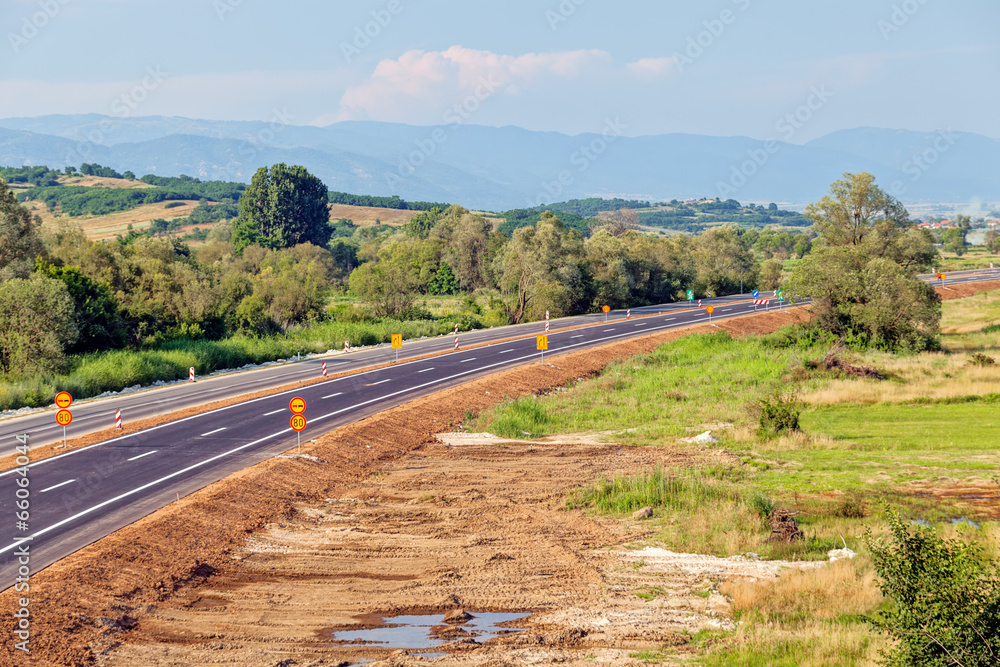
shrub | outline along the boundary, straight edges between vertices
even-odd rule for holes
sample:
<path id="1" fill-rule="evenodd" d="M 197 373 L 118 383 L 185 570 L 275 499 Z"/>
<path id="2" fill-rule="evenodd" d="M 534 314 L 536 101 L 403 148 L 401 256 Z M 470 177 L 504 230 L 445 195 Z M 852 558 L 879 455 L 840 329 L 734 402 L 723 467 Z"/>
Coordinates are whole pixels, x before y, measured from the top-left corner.
<path id="1" fill-rule="evenodd" d="M 770 437 L 785 432 L 799 430 L 799 418 L 801 411 L 799 403 L 793 398 L 780 395 L 776 395 L 762 399 L 757 405 L 760 412 L 759 421 L 759 436 Z"/>
<path id="2" fill-rule="evenodd" d="M 881 591 L 893 604 L 867 620 L 895 640 L 894 646 L 885 652 L 885 664 L 896 667 L 961 665 L 967 667 L 996 665 L 1000 654 L 1000 584 L 996 563 L 985 558 L 983 548 L 975 543 L 943 539 L 928 527 L 906 524 L 895 511 L 887 513 L 889 533 L 887 538 L 874 539 L 868 532 L 865 540 L 872 556 Z"/>
<path id="3" fill-rule="evenodd" d="M 980 367 L 985 367 L 994 366 L 996 363 L 995 359 L 982 353 L 977 353 L 972 354 L 968 361 L 968 365 Z"/>

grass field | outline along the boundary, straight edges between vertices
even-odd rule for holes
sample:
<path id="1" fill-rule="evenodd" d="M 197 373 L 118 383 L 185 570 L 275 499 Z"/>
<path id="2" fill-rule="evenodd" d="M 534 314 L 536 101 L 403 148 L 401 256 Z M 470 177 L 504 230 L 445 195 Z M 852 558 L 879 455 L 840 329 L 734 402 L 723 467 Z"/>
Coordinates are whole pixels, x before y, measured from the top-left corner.
<path id="1" fill-rule="evenodd" d="M 972 246 L 966 253 L 959 257 L 953 253 L 947 252 L 942 252 L 943 259 L 938 268 L 939 271 L 955 271 L 981 269 L 989 268 L 991 262 L 996 267 L 1000 268 L 1000 255 L 990 253 L 982 246 Z"/>
<path id="2" fill-rule="evenodd" d="M 651 354 L 609 367 L 603 375 L 552 395 L 510 402 L 479 416 L 469 427 L 517 438 L 575 432 L 605 432 L 610 440 L 634 445 L 692 447 L 678 441 L 710 428 L 735 461 L 729 468 L 645 471 L 636 475 L 598 480 L 567 495 L 567 506 L 622 517 L 641 503 L 653 506 L 660 529 L 650 542 L 677 551 L 730 555 L 752 551 L 767 557 L 812 559 L 845 544 L 862 555 L 849 562 L 784 577 L 777 583 L 727 583 L 721 590 L 732 598 L 734 614 L 741 622 L 736 632 L 692 638 L 703 665 L 873 665 L 882 643 L 859 618 L 883 605 L 862 538 L 866 530 L 880 531 L 884 506 L 895 507 L 909 519 L 930 522 L 949 535 L 975 534 L 996 554 L 1000 540 L 1000 447 L 1000 291 L 944 303 L 942 351 L 918 355 L 848 354 L 852 364 L 875 367 L 890 377 L 882 381 L 843 377 L 816 367 L 830 346 L 780 347 L 761 339 L 732 340 L 724 333 L 691 337 L 669 343 Z M 801 405 L 800 431 L 771 436 L 758 433 L 759 402 L 781 394 Z M 807 539 L 790 546 L 769 542 L 766 517 L 774 506 L 794 511 Z M 996 359 L 997 365 L 974 365 L 976 353 Z"/>

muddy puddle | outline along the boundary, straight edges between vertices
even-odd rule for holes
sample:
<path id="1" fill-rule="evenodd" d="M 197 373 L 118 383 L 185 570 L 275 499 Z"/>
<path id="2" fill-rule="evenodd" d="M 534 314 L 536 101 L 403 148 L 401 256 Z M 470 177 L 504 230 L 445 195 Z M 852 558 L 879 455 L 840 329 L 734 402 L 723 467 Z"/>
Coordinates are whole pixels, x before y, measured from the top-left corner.
<path id="1" fill-rule="evenodd" d="M 516 623 L 527 618 L 531 613 L 505 613 L 485 612 L 476 614 L 464 613 L 389 616 L 382 619 L 385 626 L 371 629 L 338 631 L 332 633 L 334 641 L 343 645 L 361 645 L 417 652 L 426 657 L 436 657 L 446 655 L 432 650 L 451 642 L 471 639 L 478 643 L 484 643 L 498 636 L 523 631 L 528 627 Z"/>

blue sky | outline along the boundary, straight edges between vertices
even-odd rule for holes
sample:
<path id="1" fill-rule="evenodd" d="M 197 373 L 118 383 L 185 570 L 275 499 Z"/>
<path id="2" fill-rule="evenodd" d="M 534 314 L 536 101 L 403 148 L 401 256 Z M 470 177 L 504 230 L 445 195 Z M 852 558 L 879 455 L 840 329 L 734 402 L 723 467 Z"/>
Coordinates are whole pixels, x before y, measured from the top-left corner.
<path id="1" fill-rule="evenodd" d="M 93 112 L 114 115 L 167 115 L 230 120 L 289 120 L 295 124 L 324 125 L 341 120 L 366 119 L 425 125 L 446 123 L 455 112 L 471 123 L 569 133 L 600 131 L 612 117 L 621 120 L 628 135 L 679 132 L 789 139 L 797 144 L 839 129 L 872 126 L 917 130 L 954 129 L 1000 138 L 1000 4 L 995 0 L 846 0 L 836 2 L 791 0 L 648 0 L 287 0 L 3 0 L 0 4 L 1 52 L 0 117 Z"/>

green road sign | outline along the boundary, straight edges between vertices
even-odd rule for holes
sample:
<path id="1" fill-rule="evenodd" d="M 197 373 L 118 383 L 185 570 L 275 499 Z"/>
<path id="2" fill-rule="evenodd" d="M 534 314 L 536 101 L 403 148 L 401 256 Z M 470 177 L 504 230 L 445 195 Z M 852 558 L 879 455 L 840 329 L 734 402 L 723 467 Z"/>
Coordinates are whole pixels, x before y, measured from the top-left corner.
<path id="1" fill-rule="evenodd" d="M 687 293 L 687 300 L 690 301 L 694 301 L 694 294 L 693 290 L 688 290 Z"/>

